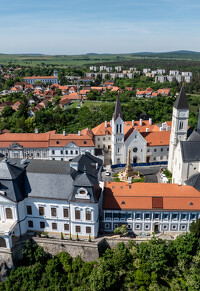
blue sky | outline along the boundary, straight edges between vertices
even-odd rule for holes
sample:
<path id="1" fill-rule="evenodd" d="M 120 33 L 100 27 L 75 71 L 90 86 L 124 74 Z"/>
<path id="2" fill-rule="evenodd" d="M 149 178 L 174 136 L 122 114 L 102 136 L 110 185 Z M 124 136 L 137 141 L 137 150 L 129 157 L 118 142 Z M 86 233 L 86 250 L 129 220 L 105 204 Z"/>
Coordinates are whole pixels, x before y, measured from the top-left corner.
<path id="1" fill-rule="evenodd" d="M 93 0 L 25 0 L 10 0 L 6 1 L 0 0 L 0 53 L 36 53 L 59 54 L 82 54 L 91 52 L 102 53 L 126 53 L 142 51 L 167 51 L 183 49 L 200 51 L 200 0 L 194 0 L 114 0 L 116 1 L 104 0 L 99 1 Z"/>

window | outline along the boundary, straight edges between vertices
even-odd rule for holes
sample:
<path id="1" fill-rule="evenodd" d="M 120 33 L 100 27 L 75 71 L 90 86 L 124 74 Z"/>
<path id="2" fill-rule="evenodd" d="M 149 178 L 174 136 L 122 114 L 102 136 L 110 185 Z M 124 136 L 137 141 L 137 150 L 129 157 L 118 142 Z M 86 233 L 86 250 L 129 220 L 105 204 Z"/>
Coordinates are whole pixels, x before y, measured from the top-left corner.
<path id="1" fill-rule="evenodd" d="M 52 223 L 52 228 L 53 230 L 57 230 L 57 223 Z"/>
<path id="2" fill-rule="evenodd" d="M 158 151 L 156 150 L 158 149 L 154 149 L 154 152 Z"/>
<path id="3" fill-rule="evenodd" d="M 91 234 L 91 227 L 86 227 L 86 233 Z"/>
<path id="4" fill-rule="evenodd" d="M 173 214 L 172 217 L 173 219 L 177 219 L 178 218 L 178 214 Z"/>
<path id="5" fill-rule="evenodd" d="M 106 230 L 107 229 L 111 228 L 110 227 L 110 226 L 107 222 L 105 225 Z"/>
<path id="6" fill-rule="evenodd" d="M 161 153 L 163 150 L 163 148 L 161 148 Z"/>
<path id="7" fill-rule="evenodd" d="M 183 121 L 180 121 L 179 126 L 179 130 L 183 130 Z"/>
<path id="8" fill-rule="evenodd" d="M 6 208 L 6 218 L 9 219 L 13 219 L 12 210 L 11 208 Z"/>
<path id="9" fill-rule="evenodd" d="M 63 150 L 61 150 L 60 153 L 63 154 Z"/>
<path id="10" fill-rule="evenodd" d="M 149 225 L 145 225 L 145 229 L 149 229 Z"/>
<path id="11" fill-rule="evenodd" d="M 181 230 L 185 230 L 186 229 L 186 225 L 181 225 Z"/>
<path id="12" fill-rule="evenodd" d="M 128 228 L 129 230 L 132 229 L 132 225 L 130 224 L 128 224 Z"/>
<path id="13" fill-rule="evenodd" d="M 28 215 L 32 215 L 32 207 L 31 206 L 27 206 L 27 213 Z"/>
<path id="14" fill-rule="evenodd" d="M 55 150 L 52 150 L 52 154 L 54 155 L 55 154 Z"/>
<path id="15" fill-rule="evenodd" d="M 163 160 L 163 156 L 160 156 L 160 160 Z"/>
<path id="16" fill-rule="evenodd" d="M 136 153 L 138 150 L 137 146 L 136 148 L 135 146 L 133 149 L 133 153 L 134 151 Z"/>
<path id="17" fill-rule="evenodd" d="M 71 149 L 70 154 L 73 155 L 73 151 Z"/>
<path id="18" fill-rule="evenodd" d="M 164 229 L 166 230 L 167 229 L 167 225 L 164 225 L 163 228 Z"/>
<path id="19" fill-rule="evenodd" d="M 33 221 L 28 221 L 28 226 L 29 228 L 33 228 Z"/>
<path id="20" fill-rule="evenodd" d="M 39 207 L 39 215 L 42 216 L 44 215 L 44 207 Z"/>
<path id="21" fill-rule="evenodd" d="M 61 158 L 61 161 L 63 161 L 63 158 Z"/>
<path id="22" fill-rule="evenodd" d="M 145 219 L 150 219 L 150 214 L 148 213 L 145 214 Z"/>
<path id="23" fill-rule="evenodd" d="M 78 150 L 76 150 L 76 155 L 78 155 Z"/>
<path id="24" fill-rule="evenodd" d="M 19 156 L 19 154 L 18 153 L 14 153 L 14 158 L 18 158 Z"/>
<path id="25" fill-rule="evenodd" d="M 150 149 L 147 149 L 147 152 L 150 152 Z"/>
<path id="26" fill-rule="evenodd" d="M 63 211 L 63 217 L 69 217 L 69 210 L 66 208 L 64 208 Z"/>
<path id="27" fill-rule="evenodd" d="M 154 157 L 153 160 L 156 161 L 156 157 Z"/>
<path id="28" fill-rule="evenodd" d="M 136 224 L 136 229 L 140 229 L 140 225 L 138 224 Z"/>
<path id="29" fill-rule="evenodd" d="M 191 218 L 192 220 L 196 218 L 196 215 L 195 214 L 191 214 Z"/>
<path id="30" fill-rule="evenodd" d="M 100 138 L 98 138 L 98 141 L 100 141 Z"/>
<path id="31" fill-rule="evenodd" d="M 80 210 L 75 210 L 75 219 L 80 219 Z"/>
<path id="32" fill-rule="evenodd" d="M 186 220 L 187 216 L 188 215 L 183 213 L 182 216 L 182 220 Z"/>
<path id="33" fill-rule="evenodd" d="M 169 148 L 167 148 L 167 151 L 169 151 Z"/>
<path id="34" fill-rule="evenodd" d="M 175 230 L 177 228 L 176 225 L 172 225 L 172 229 Z"/>
<path id="35" fill-rule="evenodd" d="M 86 211 L 86 220 L 91 220 L 91 211 Z"/>
<path id="36" fill-rule="evenodd" d="M 113 213 L 113 216 L 114 220 L 119 219 L 119 213 Z"/>
<path id="37" fill-rule="evenodd" d="M 68 150 L 65 151 L 66 155 L 68 155 Z"/>
<path id="38" fill-rule="evenodd" d="M 81 227 L 80 226 L 76 226 L 75 229 L 77 233 L 80 233 L 81 231 Z"/>
<path id="39" fill-rule="evenodd" d="M 64 224 L 64 229 L 65 231 L 69 231 L 69 224 Z"/>
<path id="40" fill-rule="evenodd" d="M 141 219 L 141 214 L 140 213 L 136 213 L 136 217 L 135 215 L 136 219 Z"/>
<path id="41" fill-rule="evenodd" d="M 45 222 L 40 222 L 40 228 L 44 229 L 45 227 Z"/>
<path id="42" fill-rule="evenodd" d="M 52 208 L 51 209 L 51 216 L 55 217 L 56 215 L 56 208 L 54 207 Z"/>
<path id="43" fill-rule="evenodd" d="M 37 153 L 37 157 L 40 157 L 40 153 L 38 151 Z"/>
<path id="44" fill-rule="evenodd" d="M 166 213 L 163 214 L 163 219 L 168 219 L 168 214 Z"/>
<path id="45" fill-rule="evenodd" d="M 103 137 L 103 141 L 105 141 L 105 137 Z"/>
<path id="46" fill-rule="evenodd" d="M 155 215 L 155 219 L 159 219 L 159 214 L 157 212 Z"/>

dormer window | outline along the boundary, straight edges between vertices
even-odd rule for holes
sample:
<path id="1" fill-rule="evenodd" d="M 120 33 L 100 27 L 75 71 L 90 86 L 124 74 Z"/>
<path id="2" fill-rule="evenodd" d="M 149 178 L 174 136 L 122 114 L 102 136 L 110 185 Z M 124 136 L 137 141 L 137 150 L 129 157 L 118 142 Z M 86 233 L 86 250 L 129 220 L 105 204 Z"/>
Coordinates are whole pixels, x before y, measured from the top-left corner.
<path id="1" fill-rule="evenodd" d="M 90 199 L 90 195 L 89 195 L 87 190 L 84 188 L 80 188 L 77 190 L 77 194 L 75 196 L 76 200 L 77 198 L 80 199 Z"/>

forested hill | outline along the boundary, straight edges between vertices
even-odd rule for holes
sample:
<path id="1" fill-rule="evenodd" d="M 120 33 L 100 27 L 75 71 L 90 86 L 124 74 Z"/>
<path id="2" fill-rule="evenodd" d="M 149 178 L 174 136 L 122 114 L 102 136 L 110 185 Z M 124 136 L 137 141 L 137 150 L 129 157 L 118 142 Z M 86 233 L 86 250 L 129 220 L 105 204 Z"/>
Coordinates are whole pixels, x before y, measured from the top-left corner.
<path id="1" fill-rule="evenodd" d="M 132 53 L 133 56 L 143 57 L 152 58 L 161 58 L 178 59 L 199 59 L 200 61 L 200 52 L 191 51 L 187 50 L 177 50 L 179 51 L 165 52 L 144 52 Z"/>

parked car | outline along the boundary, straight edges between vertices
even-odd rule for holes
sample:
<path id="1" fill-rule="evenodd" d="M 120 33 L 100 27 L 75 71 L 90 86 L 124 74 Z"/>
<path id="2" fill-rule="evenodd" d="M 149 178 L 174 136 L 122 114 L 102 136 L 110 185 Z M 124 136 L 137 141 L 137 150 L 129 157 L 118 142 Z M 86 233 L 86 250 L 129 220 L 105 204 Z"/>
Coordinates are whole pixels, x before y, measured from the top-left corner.
<path id="1" fill-rule="evenodd" d="M 111 173 L 107 170 L 106 171 L 106 176 L 110 176 Z"/>

